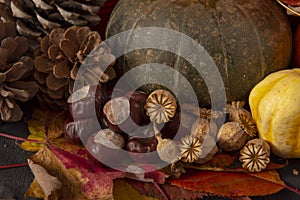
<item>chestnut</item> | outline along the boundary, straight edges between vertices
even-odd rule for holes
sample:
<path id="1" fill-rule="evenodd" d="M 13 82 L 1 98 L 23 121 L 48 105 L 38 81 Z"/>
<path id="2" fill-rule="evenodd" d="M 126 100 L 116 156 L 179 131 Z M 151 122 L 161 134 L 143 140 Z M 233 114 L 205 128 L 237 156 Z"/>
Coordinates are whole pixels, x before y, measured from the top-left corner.
<path id="1" fill-rule="evenodd" d="M 95 117 L 95 111 L 96 113 L 96 117 L 100 117 L 101 115 L 101 111 L 105 103 L 107 102 L 108 98 L 107 94 L 103 87 L 100 85 L 92 86 L 85 86 L 79 89 L 72 94 L 68 99 L 69 110 L 72 116 L 77 119 L 84 119 L 88 118 Z"/>
<path id="2" fill-rule="evenodd" d="M 137 91 L 133 92 L 129 92 L 124 96 L 114 98 L 110 100 L 104 105 L 103 110 L 103 117 L 106 124 L 110 129 L 116 132 L 121 133 L 129 133 L 134 131 L 138 127 L 136 126 L 141 126 L 145 125 L 150 122 L 149 118 L 146 114 L 144 108 L 145 103 L 147 96 L 145 93 Z"/>

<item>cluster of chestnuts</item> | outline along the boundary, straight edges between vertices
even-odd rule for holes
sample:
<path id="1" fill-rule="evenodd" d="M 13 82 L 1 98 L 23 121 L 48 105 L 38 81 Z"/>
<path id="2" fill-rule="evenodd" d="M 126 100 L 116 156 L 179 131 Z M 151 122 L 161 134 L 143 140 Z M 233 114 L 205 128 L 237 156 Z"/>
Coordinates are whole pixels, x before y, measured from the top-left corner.
<path id="1" fill-rule="evenodd" d="M 166 90 L 160 89 L 154 91 L 149 95 L 141 91 L 130 91 L 114 90 L 113 93 L 99 85 L 97 86 L 87 86 L 80 89 L 73 93 L 68 100 L 71 117 L 65 121 L 65 137 L 68 142 L 77 144 L 84 143 L 93 156 L 99 160 L 110 159 L 117 163 L 130 159 L 138 163 L 145 159 L 145 153 L 154 152 L 156 157 L 172 166 L 177 166 L 176 163 L 182 162 L 203 164 L 211 159 L 221 149 L 227 151 L 236 151 L 240 150 L 240 160 L 244 168 L 250 171 L 260 171 L 265 168 L 269 161 L 270 149 L 267 143 L 259 139 L 253 139 L 257 134 L 256 126 L 249 111 L 243 108 L 244 102 L 233 102 L 227 105 L 224 111 L 214 111 L 210 109 L 196 107 L 192 105 L 185 104 L 179 105 L 176 99 L 172 93 Z M 119 159 L 117 150 L 122 150 L 139 155 L 136 156 Z M 222 118 L 227 116 L 226 123 L 220 123 Z"/>
<path id="2" fill-rule="evenodd" d="M 156 97 L 152 97 L 141 91 L 124 91 L 116 89 L 112 92 L 98 84 L 97 86 L 86 86 L 73 93 L 68 100 L 69 106 L 70 118 L 65 121 L 64 129 L 64 133 L 66 141 L 73 144 L 84 144 L 92 155 L 99 160 L 103 160 L 106 153 L 108 153 L 110 158 L 116 158 L 117 155 L 111 155 L 112 151 L 108 151 L 111 149 L 122 149 L 134 153 L 140 153 L 140 156 L 135 156 L 131 158 L 122 158 L 125 159 L 133 159 L 137 162 L 143 159 L 143 153 L 156 152 L 158 144 L 158 141 L 153 128 L 153 123 L 160 124 L 160 120 L 166 123 L 160 128 L 164 138 L 172 139 L 177 131 L 179 123 L 178 113 L 175 112 L 168 116 L 163 113 L 158 113 L 157 117 L 152 109 L 157 109 L 151 100 L 156 100 Z M 152 93 L 165 94 L 170 94 L 164 90 L 159 90 Z M 176 101 L 173 96 L 172 102 L 176 107 Z"/>

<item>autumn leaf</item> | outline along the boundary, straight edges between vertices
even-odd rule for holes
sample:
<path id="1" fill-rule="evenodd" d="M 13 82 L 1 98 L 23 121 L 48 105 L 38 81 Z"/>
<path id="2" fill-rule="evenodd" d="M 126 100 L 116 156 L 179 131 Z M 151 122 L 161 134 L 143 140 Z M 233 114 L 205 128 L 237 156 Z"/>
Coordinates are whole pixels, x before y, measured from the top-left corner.
<path id="1" fill-rule="evenodd" d="M 253 176 L 254 173 L 225 172 L 205 171 L 200 171 L 192 170 L 187 173 L 182 175 L 181 179 L 170 179 L 169 182 L 172 185 L 195 191 L 214 194 L 222 196 L 230 197 L 247 196 L 263 196 L 273 194 L 278 192 L 284 188 L 285 186 L 284 182 L 280 179 L 279 174 L 274 170 L 270 170 L 257 173 L 260 176 Z"/>
<path id="2" fill-rule="evenodd" d="M 231 153 L 229 152 L 225 152 L 227 153 L 219 153 L 215 155 L 212 159 L 204 164 L 190 163 L 184 163 L 184 167 L 187 168 L 201 170 L 213 171 L 234 172 L 250 172 L 242 167 L 241 164 L 239 160 L 239 156 L 240 156 L 239 152 L 235 152 Z M 288 165 L 288 161 L 287 159 L 279 158 L 273 155 L 271 157 L 271 161 L 268 165 L 266 169 L 266 170 L 270 170 L 279 169 L 284 167 Z"/>
<path id="3" fill-rule="evenodd" d="M 70 116 L 70 115 L 69 111 L 66 110 L 56 115 L 55 116 L 49 124 L 49 125 L 46 130 L 47 130 L 46 135 L 47 133 L 47 139 L 49 140 L 53 140 L 58 138 L 62 136 L 63 134 L 64 124 L 65 120 L 69 118 Z"/>
<path id="4" fill-rule="evenodd" d="M 60 199 L 113 199 L 113 179 L 125 177 L 125 173 L 105 168 L 99 165 L 96 165 L 88 160 L 87 157 L 88 152 L 83 148 L 80 149 L 80 152 L 74 153 L 69 152 L 47 144 L 35 154 L 30 158 L 33 162 L 43 167 L 53 176 L 57 177 L 60 182 L 62 183 L 62 187 L 59 192 Z M 35 189 L 29 188 L 30 191 Z"/>
<path id="5" fill-rule="evenodd" d="M 35 178 L 41 189 L 44 195 L 48 198 L 52 195 L 58 190 L 62 187 L 62 185 L 60 181 L 55 177 L 50 175 L 45 168 L 32 162 L 31 160 L 28 160 L 29 166 L 30 167 L 33 174 L 34 174 Z"/>
<path id="6" fill-rule="evenodd" d="M 56 111 L 46 111 L 38 109 L 35 109 L 32 116 L 27 122 L 30 134 L 27 139 L 32 140 L 41 141 L 41 143 L 36 142 L 28 141 L 23 142 L 20 144 L 21 148 L 27 151 L 31 151 L 35 152 L 39 150 L 44 144 L 42 143 L 53 141 L 58 138 L 62 136 L 63 132 L 64 121 L 70 116 L 69 112 L 67 111 L 58 112 Z"/>
<path id="7" fill-rule="evenodd" d="M 208 196 L 208 194 L 195 191 L 187 190 L 183 188 L 175 186 L 169 184 L 165 184 L 161 185 L 159 184 L 146 182 L 136 181 L 129 179 L 123 179 L 121 183 L 125 182 L 141 194 L 145 196 L 151 197 L 159 199 L 170 199 L 174 200 L 181 199 L 189 200 L 196 199 L 202 199 L 207 196 Z M 210 195 L 213 196 L 215 195 Z"/>
<path id="8" fill-rule="evenodd" d="M 141 200 L 159 200 L 148 196 L 146 196 L 141 194 L 136 190 L 129 184 L 125 181 L 121 179 L 116 179 L 114 182 L 114 192 L 113 190 L 115 200 L 132 200 L 136 199 Z"/>
<path id="9" fill-rule="evenodd" d="M 31 119 L 30 119 L 27 121 L 28 127 L 30 134 L 27 139 L 41 141 L 41 142 L 45 141 L 45 131 L 44 126 L 45 122 L 46 114 L 45 112 L 39 109 L 35 109 L 33 113 Z M 36 152 L 37 151 L 41 148 L 43 147 L 43 143 L 38 143 L 25 141 L 20 144 L 20 147 L 25 150 L 28 151 Z"/>
<path id="10" fill-rule="evenodd" d="M 24 196 L 37 198 L 42 199 L 46 198 L 46 197 L 42 189 L 37 180 L 38 179 L 34 179 L 30 186 L 27 190 L 25 194 L 24 195 Z"/>

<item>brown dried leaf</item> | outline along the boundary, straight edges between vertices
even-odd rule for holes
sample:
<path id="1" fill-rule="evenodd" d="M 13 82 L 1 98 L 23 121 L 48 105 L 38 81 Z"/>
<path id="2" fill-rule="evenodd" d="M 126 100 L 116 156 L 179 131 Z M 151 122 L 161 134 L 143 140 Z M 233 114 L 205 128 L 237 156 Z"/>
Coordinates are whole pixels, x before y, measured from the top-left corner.
<path id="1" fill-rule="evenodd" d="M 265 171 L 258 173 L 249 173 L 227 172 L 194 171 L 194 170 L 180 176 L 180 179 L 174 180 L 176 179 L 170 180 L 170 184 L 190 190 L 201 192 L 210 193 L 222 196 L 230 197 L 257 196 L 263 196 L 276 193 L 283 189 L 285 186 L 284 182 L 281 180 L 279 174 L 275 170 L 271 170 Z M 254 175 L 259 174 L 259 177 Z"/>
<path id="2" fill-rule="evenodd" d="M 54 140 L 54 139 L 58 138 L 63 135 L 64 126 L 64 122 L 70 117 L 70 114 L 68 110 L 66 110 L 62 112 L 55 116 L 53 120 L 50 124 L 48 128 L 47 134 L 47 138 L 50 140 Z"/>
<path id="3" fill-rule="evenodd" d="M 50 73 L 47 78 L 46 81 L 46 85 L 52 90 L 57 90 L 65 86 L 65 85 L 67 81 L 67 79 L 58 79 L 51 73 Z"/>
<path id="4" fill-rule="evenodd" d="M 67 60 L 65 60 L 55 65 L 53 69 L 53 73 L 56 78 L 60 79 L 65 78 L 69 78 L 70 76 L 69 61 Z"/>
<path id="5" fill-rule="evenodd" d="M 34 60 L 34 65 L 35 69 L 39 72 L 45 73 L 49 73 L 52 72 L 54 65 L 54 63 L 49 59 L 48 58 L 44 53 L 43 55 L 39 56 L 37 56 Z"/>
<path id="6" fill-rule="evenodd" d="M 25 195 L 25 196 L 38 198 L 43 199 L 45 198 L 45 196 L 41 187 L 35 178 L 26 192 Z"/>
<path id="7" fill-rule="evenodd" d="M 32 172 L 34 174 L 35 178 L 39 184 L 44 194 L 47 198 L 51 195 L 56 191 L 60 190 L 62 186 L 62 183 L 57 179 L 59 178 L 50 175 L 45 168 L 37 164 L 34 164 L 29 158 L 28 162 Z"/>

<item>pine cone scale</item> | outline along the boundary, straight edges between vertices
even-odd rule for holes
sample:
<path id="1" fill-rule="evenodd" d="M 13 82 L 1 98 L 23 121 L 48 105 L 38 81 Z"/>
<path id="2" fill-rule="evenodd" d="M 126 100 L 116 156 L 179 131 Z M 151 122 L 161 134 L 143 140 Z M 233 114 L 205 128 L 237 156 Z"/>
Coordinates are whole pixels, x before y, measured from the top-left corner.
<path id="1" fill-rule="evenodd" d="M 46 73 L 48 73 L 52 72 L 53 67 L 54 63 L 44 55 L 40 56 L 37 56 L 34 60 L 34 65 L 35 69 L 39 72 Z"/>
<path id="2" fill-rule="evenodd" d="M 8 85 L 11 89 L 9 90 L 17 90 L 21 91 L 20 93 L 16 93 L 16 96 L 14 96 L 18 99 L 15 99 L 24 102 L 29 100 L 34 97 L 37 92 L 39 89 L 39 88 L 38 84 L 34 81 L 15 81 L 17 82 L 13 82 Z M 18 98 L 21 97 L 27 97 L 25 98 Z M 24 95 L 25 93 L 29 95 Z M 25 92 L 22 92 L 23 91 Z"/>
<path id="3" fill-rule="evenodd" d="M 17 62 L 15 63 L 14 63 L 10 69 L 5 72 L 6 76 L 6 81 L 11 82 L 19 80 L 27 71 L 26 64 L 22 62 Z"/>
<path id="4" fill-rule="evenodd" d="M 17 36 L 15 39 L 15 40 L 17 43 L 17 47 L 14 53 L 17 57 L 21 56 L 27 52 L 28 50 L 29 45 L 28 44 L 28 40 L 24 37 Z"/>
<path id="5" fill-rule="evenodd" d="M 0 47 L 0 67 L 1 71 L 5 70 L 6 65 L 8 56 L 8 51 L 5 49 Z"/>
<path id="6" fill-rule="evenodd" d="M 47 88 L 48 87 L 52 90 L 58 90 L 63 87 L 64 87 L 67 81 L 67 79 L 58 79 L 51 73 L 50 73 L 47 78 L 46 81 Z"/>
<path id="7" fill-rule="evenodd" d="M 59 63 L 55 65 L 54 65 L 53 69 L 53 73 L 55 77 L 59 79 L 68 78 L 70 77 L 70 73 L 69 64 L 68 60 L 66 60 L 64 61 Z"/>
<path id="8" fill-rule="evenodd" d="M 69 59 L 70 62 L 74 62 L 74 61 L 76 54 L 76 53 L 78 49 L 79 48 L 77 44 L 67 39 L 66 40 L 62 40 L 60 43 L 60 48 L 68 59 Z"/>
<path id="9" fill-rule="evenodd" d="M 44 85 L 46 82 L 47 74 L 36 71 L 34 71 L 34 75 L 33 73 L 34 78 L 39 84 Z"/>
<path id="10" fill-rule="evenodd" d="M 47 93 L 51 98 L 56 99 L 60 99 L 64 96 L 65 92 L 65 88 L 63 88 L 65 87 L 61 88 L 58 90 L 52 90 L 49 88 L 47 88 Z"/>

